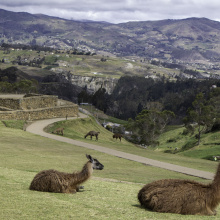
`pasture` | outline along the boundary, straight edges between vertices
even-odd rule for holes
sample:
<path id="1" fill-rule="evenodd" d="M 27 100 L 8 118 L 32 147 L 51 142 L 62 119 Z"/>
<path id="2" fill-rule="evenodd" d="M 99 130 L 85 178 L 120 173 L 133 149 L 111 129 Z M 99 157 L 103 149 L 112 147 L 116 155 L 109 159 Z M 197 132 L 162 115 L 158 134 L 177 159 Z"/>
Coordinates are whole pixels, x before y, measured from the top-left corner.
<path id="1" fill-rule="evenodd" d="M 19 129 L 6 128 L 4 124 L 0 123 L 1 140 L 0 147 L 0 192 L 1 198 L 0 202 L 1 208 L 0 215 L 0 219 L 88 219 L 171 219 L 198 219 L 199 216 L 186 216 L 171 214 L 164 214 L 151 212 L 141 208 L 137 200 L 137 193 L 144 184 L 160 179 L 169 178 L 190 179 L 208 183 L 209 181 L 186 175 L 145 165 L 115 157 L 91 150 L 52 140 L 28 133 Z M 80 171 L 87 160 L 85 156 L 86 152 L 99 160 L 105 166 L 103 171 L 95 170 L 91 179 L 84 184 L 85 188 L 82 192 L 71 194 L 47 193 L 28 190 L 30 183 L 37 172 L 46 169 L 55 169 L 66 172 Z M 97 127 L 101 132 L 100 141 L 96 142 L 92 140 L 93 143 L 139 154 L 146 156 L 149 154 L 146 150 L 135 147 L 123 140 L 121 143 L 111 139 L 111 133 L 106 131 L 104 134 L 101 127 Z M 66 126 L 64 134 L 83 141 L 92 142 L 83 137 L 86 130 L 96 126 L 93 122 L 82 122 L 80 118 L 74 121 L 66 121 L 60 123 L 74 123 L 74 125 Z M 205 162 L 208 171 L 215 172 L 216 164 L 215 162 L 189 158 L 189 164 L 186 163 L 187 158 L 179 156 L 175 161 L 197 169 L 203 169 Z M 211 217 L 201 216 L 199 219 L 219 219 L 220 212 L 216 217 Z M 153 152 L 149 155 L 156 160 L 157 152 Z M 162 153 L 159 153 L 158 159 L 162 158 Z M 168 161 L 168 157 L 162 159 Z"/>
<path id="2" fill-rule="evenodd" d="M 149 158 L 178 165 L 185 166 L 191 168 L 200 169 L 206 171 L 212 172 L 216 169 L 216 164 L 211 161 L 198 159 L 194 158 L 194 159 L 180 155 L 168 154 L 161 152 L 160 148 L 151 150 L 152 149 L 145 149 L 128 142 L 123 138 L 121 142 L 118 140 L 112 138 L 112 133 L 101 126 L 97 124 L 94 118 L 88 117 L 84 118 L 75 120 L 67 120 L 58 122 L 52 125 L 45 128 L 45 131 L 50 132 L 60 127 L 64 127 L 64 136 L 73 139 L 102 146 L 121 151 Z M 84 135 L 91 131 L 91 130 L 100 132 L 98 141 L 95 141 L 95 137 L 90 141 L 90 137 L 84 138 Z M 173 142 L 168 146 L 176 146 Z M 163 147 L 163 142 L 162 145 Z"/>

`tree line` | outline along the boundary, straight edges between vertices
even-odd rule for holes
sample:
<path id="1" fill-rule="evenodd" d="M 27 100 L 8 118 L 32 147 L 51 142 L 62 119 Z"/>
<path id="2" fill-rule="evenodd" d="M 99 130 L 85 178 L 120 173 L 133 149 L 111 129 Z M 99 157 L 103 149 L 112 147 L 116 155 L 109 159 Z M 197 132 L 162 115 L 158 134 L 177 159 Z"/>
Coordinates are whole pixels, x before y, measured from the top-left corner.
<path id="1" fill-rule="evenodd" d="M 111 95 L 107 94 L 105 89 L 101 88 L 93 94 L 89 94 L 86 88 L 78 94 L 78 103 L 82 102 L 88 102 L 94 104 L 98 108 L 108 114 L 116 117 L 122 119 L 127 120 L 130 118 L 134 119 L 143 109 L 152 109 L 172 111 L 176 116 L 175 120 L 172 121 L 177 123 L 181 121 L 185 116 L 188 108 L 192 106 L 192 102 L 193 102 L 197 94 L 201 92 L 207 97 L 212 90 L 212 86 L 220 87 L 220 80 L 215 79 L 205 80 L 200 80 L 200 81 L 193 79 L 178 80 L 175 82 L 167 81 L 164 79 L 158 80 L 156 81 L 150 78 L 147 78 L 135 76 L 127 76 L 119 78 L 118 82 Z"/>

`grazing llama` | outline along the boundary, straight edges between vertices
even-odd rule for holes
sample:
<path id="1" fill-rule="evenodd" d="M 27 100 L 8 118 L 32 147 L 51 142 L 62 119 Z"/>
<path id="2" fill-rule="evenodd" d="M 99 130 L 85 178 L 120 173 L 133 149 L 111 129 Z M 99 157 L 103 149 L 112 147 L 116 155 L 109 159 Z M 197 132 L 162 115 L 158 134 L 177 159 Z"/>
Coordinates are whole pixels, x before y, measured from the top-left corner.
<path id="1" fill-rule="evenodd" d="M 64 133 L 64 128 L 58 128 L 56 129 L 51 133 L 55 134 L 59 134 L 63 135 Z"/>
<path id="2" fill-rule="evenodd" d="M 116 133 L 114 134 L 113 135 L 113 140 L 115 137 L 117 141 L 118 137 L 121 142 L 122 134 Z"/>
<path id="3" fill-rule="evenodd" d="M 200 183 L 194 181 L 186 180 L 170 179 L 160 180 L 147 184 L 139 191 L 138 195 L 138 199 L 141 205 L 146 208 L 153 211 L 167 213 L 173 213 L 189 215 L 216 215 L 215 209 L 220 202 L 220 163 L 219 163 L 217 171 L 213 181 L 208 185 Z"/>
<path id="4" fill-rule="evenodd" d="M 75 193 L 79 191 L 79 189 L 83 188 L 83 187 L 79 185 L 81 184 L 90 178 L 91 174 L 92 176 L 93 169 L 101 170 L 105 167 L 96 159 L 92 158 L 92 156 L 88 155 L 86 155 L 89 161 L 85 164 L 80 172 L 70 173 L 68 173 L 60 172 L 56 170 L 44 170 L 40 172 L 35 176 L 30 185 L 29 189 L 32 190 L 47 192 L 62 193 Z"/>
<path id="5" fill-rule="evenodd" d="M 98 141 L 98 136 L 100 132 L 90 131 L 83 137 L 86 138 L 87 136 L 91 136 L 90 137 L 92 141 L 92 136 L 95 136 L 97 141 Z"/>

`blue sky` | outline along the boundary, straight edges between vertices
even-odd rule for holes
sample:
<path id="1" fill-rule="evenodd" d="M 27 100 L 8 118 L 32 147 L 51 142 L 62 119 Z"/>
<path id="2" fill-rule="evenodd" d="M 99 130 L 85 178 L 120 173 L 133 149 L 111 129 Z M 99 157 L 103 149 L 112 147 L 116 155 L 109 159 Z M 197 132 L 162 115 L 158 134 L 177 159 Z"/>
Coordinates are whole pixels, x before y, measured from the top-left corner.
<path id="1" fill-rule="evenodd" d="M 214 20 L 220 21 L 220 0 L 146 0 L 82 0 L 78 1 L 74 0 L 0 0 L 0 8 L 3 9 L 16 12 L 28 12 L 34 14 L 40 13 L 52 16 L 55 16 L 68 19 L 80 20 L 84 19 L 98 21 L 104 21 L 114 23 L 122 23 L 130 21 L 142 21 L 170 19 L 180 19 L 192 17 L 205 17 Z"/>

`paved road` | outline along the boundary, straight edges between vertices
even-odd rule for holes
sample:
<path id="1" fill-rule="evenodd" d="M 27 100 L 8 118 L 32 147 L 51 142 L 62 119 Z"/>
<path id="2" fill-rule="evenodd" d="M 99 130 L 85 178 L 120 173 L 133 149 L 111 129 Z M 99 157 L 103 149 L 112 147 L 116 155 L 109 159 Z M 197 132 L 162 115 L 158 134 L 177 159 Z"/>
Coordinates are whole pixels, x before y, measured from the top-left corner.
<path id="1" fill-rule="evenodd" d="M 214 178 L 214 174 L 209 172 L 202 171 L 181 166 L 158 161 L 140 156 L 135 155 L 128 153 L 123 152 L 116 150 L 111 149 L 104 147 L 99 146 L 92 144 L 86 143 L 68 138 L 62 136 L 50 134 L 43 131 L 44 128 L 50 124 L 54 123 L 58 121 L 64 120 L 67 118 L 53 118 L 55 119 L 51 119 L 35 121 L 26 128 L 26 131 L 45 137 L 53 139 L 59 141 L 64 142 L 82 147 L 94 150 L 115 156 L 126 159 L 130 160 L 157 167 L 173 171 L 178 172 L 189 175 L 212 180 Z M 85 115 L 80 113 L 80 117 L 88 117 Z M 76 119 L 76 116 L 75 118 L 71 117 L 67 119 Z"/>

